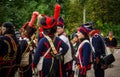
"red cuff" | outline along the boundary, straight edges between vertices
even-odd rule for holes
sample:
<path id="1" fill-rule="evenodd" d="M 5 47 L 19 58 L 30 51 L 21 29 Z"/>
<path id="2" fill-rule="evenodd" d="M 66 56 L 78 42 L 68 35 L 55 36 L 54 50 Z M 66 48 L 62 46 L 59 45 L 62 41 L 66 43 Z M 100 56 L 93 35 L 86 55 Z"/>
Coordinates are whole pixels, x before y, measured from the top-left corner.
<path id="1" fill-rule="evenodd" d="M 32 68 L 35 68 L 36 66 L 33 62 L 31 65 Z"/>
<path id="2" fill-rule="evenodd" d="M 80 71 L 81 75 L 87 76 L 86 75 L 86 66 L 84 66 L 80 68 Z"/>

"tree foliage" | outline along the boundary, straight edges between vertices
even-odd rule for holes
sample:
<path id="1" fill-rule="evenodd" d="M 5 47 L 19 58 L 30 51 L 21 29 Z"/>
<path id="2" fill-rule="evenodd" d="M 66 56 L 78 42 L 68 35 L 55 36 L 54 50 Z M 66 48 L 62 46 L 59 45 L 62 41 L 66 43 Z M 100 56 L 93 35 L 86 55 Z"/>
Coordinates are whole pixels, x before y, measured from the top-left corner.
<path id="1" fill-rule="evenodd" d="M 66 30 L 66 32 L 70 34 L 76 30 L 76 28 L 80 26 L 83 22 L 83 8 L 85 3 L 86 11 L 86 22 L 91 21 L 93 21 L 95 25 L 94 27 L 100 29 L 103 34 L 104 32 L 104 35 L 107 35 L 108 31 L 112 30 L 118 38 L 119 37 L 120 37 L 119 33 L 118 33 L 120 29 L 118 26 L 120 25 L 120 8 L 119 3 L 120 5 L 120 0 L 1 0 L 0 3 L 0 22 L 4 22 L 9 21 L 13 22 L 17 29 L 19 29 L 25 22 L 30 21 L 31 16 L 33 11 L 37 11 L 42 14 L 45 14 L 49 16 L 53 16 L 54 10 L 54 6 L 57 2 L 58 3 L 61 5 L 61 14 L 60 16 L 64 18 L 65 22 Z"/>

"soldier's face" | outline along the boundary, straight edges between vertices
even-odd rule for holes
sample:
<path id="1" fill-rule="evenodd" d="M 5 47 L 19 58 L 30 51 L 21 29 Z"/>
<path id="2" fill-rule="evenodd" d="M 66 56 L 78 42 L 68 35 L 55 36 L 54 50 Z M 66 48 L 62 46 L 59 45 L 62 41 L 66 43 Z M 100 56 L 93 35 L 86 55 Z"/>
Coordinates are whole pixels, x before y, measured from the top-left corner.
<path id="1" fill-rule="evenodd" d="M 84 36 L 79 30 L 77 33 L 79 39 L 84 38 Z"/>
<path id="2" fill-rule="evenodd" d="M 109 36 L 112 37 L 113 35 L 113 33 L 111 32 L 109 32 Z"/>
<path id="3" fill-rule="evenodd" d="M 60 34 L 65 31 L 64 30 L 64 29 L 60 27 L 57 27 L 57 33 Z"/>
<path id="4" fill-rule="evenodd" d="M 73 39 L 76 43 L 78 41 L 78 37 L 74 37 Z"/>
<path id="5" fill-rule="evenodd" d="M 2 26 L 1 30 L 1 34 L 4 34 L 6 30 L 6 29 L 7 28 Z"/>

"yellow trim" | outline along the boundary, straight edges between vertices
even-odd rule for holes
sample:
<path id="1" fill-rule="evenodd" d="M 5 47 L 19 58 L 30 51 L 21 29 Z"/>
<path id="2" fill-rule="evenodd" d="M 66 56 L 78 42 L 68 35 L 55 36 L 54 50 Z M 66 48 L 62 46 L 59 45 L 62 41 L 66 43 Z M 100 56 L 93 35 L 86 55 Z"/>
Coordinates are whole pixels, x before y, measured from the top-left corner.
<path id="1" fill-rule="evenodd" d="M 11 48 L 9 42 L 5 40 L 4 41 L 8 46 L 8 53 L 12 52 L 11 51 Z"/>
<path id="2" fill-rule="evenodd" d="M 6 36 L 8 36 L 10 39 L 13 46 L 13 49 L 16 53 L 17 49 L 17 46 L 14 40 L 11 36 L 12 35 L 8 35 L 6 33 Z"/>

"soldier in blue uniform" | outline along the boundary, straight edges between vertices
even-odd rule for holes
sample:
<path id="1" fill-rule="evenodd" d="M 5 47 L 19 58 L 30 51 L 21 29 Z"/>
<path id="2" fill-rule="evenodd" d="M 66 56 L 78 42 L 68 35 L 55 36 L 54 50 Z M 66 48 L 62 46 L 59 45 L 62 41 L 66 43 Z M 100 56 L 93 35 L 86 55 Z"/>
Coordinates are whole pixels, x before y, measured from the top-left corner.
<path id="1" fill-rule="evenodd" d="M 22 39 L 20 41 L 20 48 L 22 55 L 21 55 L 20 70 L 20 77 L 32 77 L 32 69 L 31 65 L 32 61 L 32 54 L 35 47 L 35 42 L 34 44 L 33 40 L 31 36 L 36 32 L 36 27 L 35 29 L 34 23 L 39 13 L 37 12 L 33 12 L 32 18 L 31 18 L 30 22 L 26 22 L 22 27 L 21 30 L 22 34 L 21 32 L 22 36 Z"/>
<path id="2" fill-rule="evenodd" d="M 22 54 L 21 56 L 20 69 L 19 68 L 20 72 L 19 70 L 20 74 L 20 77 L 32 77 L 32 70 L 31 66 L 32 60 L 32 54 L 35 47 L 35 44 L 31 38 L 31 37 L 36 30 L 36 29 L 31 27 L 30 29 L 34 29 L 30 31 L 30 35 L 28 35 L 29 33 L 28 34 L 25 32 L 29 31 L 25 28 L 29 26 L 29 22 L 28 22 L 24 25 L 21 35 L 22 33 L 22 38 L 19 40 L 20 44 L 20 50 Z"/>
<path id="3" fill-rule="evenodd" d="M 93 58 L 95 62 L 94 63 L 95 77 L 104 77 L 104 72 L 105 74 L 104 69 L 105 68 L 101 68 L 101 62 L 100 64 L 101 58 L 105 56 L 105 45 L 103 39 L 100 34 L 100 31 L 98 30 L 93 29 L 93 23 L 89 22 L 90 23 L 87 23 L 83 25 L 89 32 L 90 41 L 92 48 L 94 55 L 93 53 Z"/>
<path id="4" fill-rule="evenodd" d="M 91 51 L 91 47 L 89 41 L 88 32 L 86 28 L 82 27 L 80 27 L 77 32 L 78 37 L 80 41 L 80 44 L 77 51 L 75 55 L 77 59 L 76 62 L 76 69 L 74 75 L 75 77 L 77 75 L 76 70 L 78 69 L 79 70 L 78 77 L 86 77 L 87 73 L 87 71 L 91 69 L 91 56 L 92 58 Z"/>
<path id="5" fill-rule="evenodd" d="M 64 30 L 65 28 L 63 27 L 65 27 L 64 23 L 64 19 L 61 17 L 59 17 L 57 23 L 57 31 L 58 37 L 62 40 L 69 46 L 69 50 L 68 50 L 66 55 L 65 53 L 64 59 L 64 63 L 63 64 L 64 68 L 62 69 L 66 72 L 64 72 L 66 76 L 67 77 L 72 77 L 72 71 L 73 73 L 72 68 L 72 64 L 73 60 L 72 62 L 73 58 L 72 59 L 73 56 L 72 55 L 74 51 L 73 50 L 73 46 L 72 46 L 70 41 L 67 35 Z M 62 50 L 61 48 L 60 52 Z M 69 57 L 69 58 L 68 59 L 68 57 Z"/>
<path id="6" fill-rule="evenodd" d="M 0 37 L 0 77 L 14 77 L 15 72 L 17 68 L 16 66 L 19 64 L 20 59 L 18 58 L 20 57 L 19 54 L 19 50 L 18 52 L 19 48 L 18 50 L 19 47 L 17 37 L 16 38 L 15 33 L 13 25 L 11 22 L 6 22 L 2 24 L 2 35 Z"/>
<path id="7" fill-rule="evenodd" d="M 72 36 L 72 42 L 74 49 L 74 53 L 76 53 L 79 45 L 80 44 L 77 33 L 74 33 Z"/>
<path id="8" fill-rule="evenodd" d="M 51 38 L 56 50 L 57 50 L 57 52 L 55 55 L 54 53 L 52 49 L 51 49 L 45 57 L 43 63 L 43 67 L 41 72 L 40 70 L 40 77 L 47 77 L 45 76 L 50 77 L 64 77 L 62 73 L 63 73 L 61 68 L 62 68 L 61 62 L 59 61 L 61 61 L 61 57 L 59 56 L 62 56 L 66 53 L 68 49 L 68 45 L 64 43 L 61 39 L 55 36 L 56 30 L 57 29 L 56 26 L 57 21 L 53 18 L 51 17 L 45 17 L 41 19 L 41 25 L 43 26 L 41 26 L 43 30 L 43 34 L 44 32 L 45 36 L 49 36 Z M 34 55 L 33 65 L 31 66 L 36 67 L 39 61 L 40 57 L 44 55 L 50 47 L 51 47 L 49 42 L 46 37 L 44 37 L 39 41 L 38 46 Z M 63 50 L 60 52 L 59 53 L 60 46 Z"/>

